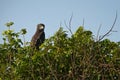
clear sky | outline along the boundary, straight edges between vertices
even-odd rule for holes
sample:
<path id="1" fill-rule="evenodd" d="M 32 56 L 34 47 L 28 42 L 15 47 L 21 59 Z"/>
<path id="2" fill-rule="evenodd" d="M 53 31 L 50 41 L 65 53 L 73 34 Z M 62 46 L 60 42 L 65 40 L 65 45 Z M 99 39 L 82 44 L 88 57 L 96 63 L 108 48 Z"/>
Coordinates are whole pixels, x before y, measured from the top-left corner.
<path id="1" fill-rule="evenodd" d="M 114 30 L 118 32 L 112 33 L 109 37 L 105 37 L 113 41 L 120 41 L 120 0 L 0 0 L 0 43 L 2 43 L 3 42 L 1 32 L 2 34 L 3 30 L 7 29 L 4 24 L 8 22 L 13 21 L 15 24 L 11 27 L 16 31 L 18 31 L 22 29 L 23 28 L 27 28 L 26 41 L 30 41 L 31 39 L 31 38 L 36 30 L 36 25 L 40 23 L 44 23 L 46 26 L 45 30 L 46 36 L 46 38 L 49 38 L 51 36 L 59 29 L 60 25 L 61 24 L 64 28 L 64 30 L 68 30 L 67 29 L 65 26 L 64 21 L 66 21 L 67 25 L 71 16 L 73 13 L 73 17 L 71 25 L 72 26 L 72 30 L 74 33 L 81 24 L 82 26 L 83 20 L 83 18 L 85 22 L 84 24 L 84 28 L 93 32 L 93 35 L 96 35 L 100 24 L 102 24 L 100 35 L 102 35 L 108 31 L 113 23 L 115 16 L 117 10 L 118 16 L 117 20 Z"/>

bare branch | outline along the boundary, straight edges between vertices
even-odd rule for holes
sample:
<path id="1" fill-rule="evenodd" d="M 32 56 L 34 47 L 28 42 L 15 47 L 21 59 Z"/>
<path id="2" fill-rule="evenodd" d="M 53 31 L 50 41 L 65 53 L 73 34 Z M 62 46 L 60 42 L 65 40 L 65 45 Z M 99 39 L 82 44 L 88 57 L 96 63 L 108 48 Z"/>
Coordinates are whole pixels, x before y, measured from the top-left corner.
<path id="1" fill-rule="evenodd" d="M 102 24 L 101 23 L 97 32 L 97 36 L 96 39 L 98 42 L 99 38 L 99 35 Z"/>
<path id="2" fill-rule="evenodd" d="M 73 12 L 72 14 L 69 21 L 69 27 L 71 30 L 71 24 L 73 16 Z"/>
<path id="3" fill-rule="evenodd" d="M 73 14 L 72 14 L 69 21 L 69 25 L 68 27 L 65 20 L 64 23 L 66 27 L 70 32 L 72 34 L 73 34 L 71 29 L 71 25 Z"/>
<path id="4" fill-rule="evenodd" d="M 84 27 L 84 23 L 85 21 L 83 17 L 83 22 L 82 26 Z"/>
<path id="5" fill-rule="evenodd" d="M 111 27 L 109 31 L 100 38 L 99 39 L 98 41 L 100 41 L 105 37 L 111 33 L 115 25 L 117 18 L 117 13 L 116 11 L 116 16 L 112 26 Z"/>

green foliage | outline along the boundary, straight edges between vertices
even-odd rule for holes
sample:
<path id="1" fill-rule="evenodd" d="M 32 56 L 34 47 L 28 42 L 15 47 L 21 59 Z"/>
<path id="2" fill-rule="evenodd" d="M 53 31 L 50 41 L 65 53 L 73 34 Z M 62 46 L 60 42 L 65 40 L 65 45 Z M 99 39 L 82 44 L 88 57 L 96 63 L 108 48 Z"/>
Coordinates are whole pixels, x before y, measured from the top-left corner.
<path id="1" fill-rule="evenodd" d="M 0 80 L 119 80 L 120 78 L 120 50 L 120 43 L 113 42 L 108 39 L 106 39 L 102 41 L 97 42 L 93 39 L 92 32 L 84 29 L 81 25 L 74 34 L 69 37 L 68 38 L 67 31 L 64 31 L 62 27 L 52 36 L 50 38 L 46 39 L 44 43 L 40 46 L 40 51 L 32 49 L 30 46 L 22 46 L 24 42 L 18 37 L 22 34 L 25 39 L 24 35 L 27 33 L 26 29 L 23 29 L 19 32 L 15 32 L 9 28 L 13 25 L 13 22 L 11 22 L 6 24 L 7 27 L 9 27 L 8 30 L 7 30 L 3 32 L 4 38 L 3 37 L 4 43 L 0 45 Z"/>
<path id="2" fill-rule="evenodd" d="M 21 29 L 22 36 L 23 35 L 27 33 L 26 29 Z"/>
<path id="3" fill-rule="evenodd" d="M 9 27 L 13 25 L 14 23 L 13 22 L 9 22 L 5 24 L 8 28 Z"/>

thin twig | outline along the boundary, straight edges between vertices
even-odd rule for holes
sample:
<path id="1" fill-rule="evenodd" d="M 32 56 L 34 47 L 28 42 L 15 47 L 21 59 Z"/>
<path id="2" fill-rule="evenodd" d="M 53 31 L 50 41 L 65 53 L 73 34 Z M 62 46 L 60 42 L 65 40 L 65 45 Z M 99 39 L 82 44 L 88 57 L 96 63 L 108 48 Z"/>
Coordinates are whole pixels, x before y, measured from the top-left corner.
<path id="1" fill-rule="evenodd" d="M 116 16 L 112 26 L 111 27 L 109 31 L 100 38 L 99 39 L 98 41 L 100 41 L 105 37 L 111 33 L 115 25 L 117 18 L 117 13 L 116 11 Z"/>
<path id="2" fill-rule="evenodd" d="M 73 16 L 73 14 L 72 14 L 69 21 L 69 27 L 71 30 L 71 24 Z"/>
<path id="3" fill-rule="evenodd" d="M 68 27 L 65 20 L 64 23 L 66 27 L 70 32 L 72 34 L 73 34 L 71 29 L 71 25 L 73 14 L 72 14 L 69 21 L 69 25 Z"/>
<path id="4" fill-rule="evenodd" d="M 83 22 L 82 26 L 84 27 L 84 23 L 85 21 L 83 17 Z"/>
<path id="5" fill-rule="evenodd" d="M 97 36 L 96 40 L 98 41 L 99 40 L 98 36 L 99 38 L 99 35 L 102 24 L 101 23 L 97 32 Z"/>

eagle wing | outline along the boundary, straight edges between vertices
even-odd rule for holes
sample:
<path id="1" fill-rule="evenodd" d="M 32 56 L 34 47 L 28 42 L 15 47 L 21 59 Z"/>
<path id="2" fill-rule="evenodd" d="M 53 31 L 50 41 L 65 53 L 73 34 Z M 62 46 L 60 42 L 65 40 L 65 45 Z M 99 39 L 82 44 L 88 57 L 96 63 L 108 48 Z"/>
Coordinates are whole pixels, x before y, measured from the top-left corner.
<path id="1" fill-rule="evenodd" d="M 45 33 L 43 31 L 37 40 L 35 45 L 38 49 L 40 45 L 44 42 L 45 38 Z"/>
<path id="2" fill-rule="evenodd" d="M 39 46 L 43 43 L 45 39 L 45 35 L 44 31 L 40 32 L 36 32 L 32 38 L 31 42 L 31 46 L 33 47 L 37 47 L 35 48 L 39 49 Z"/>

